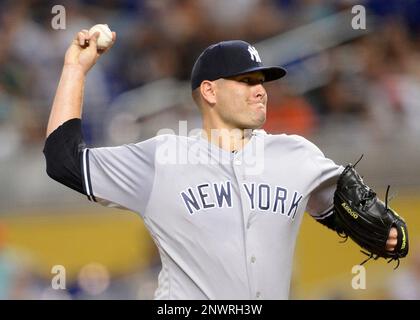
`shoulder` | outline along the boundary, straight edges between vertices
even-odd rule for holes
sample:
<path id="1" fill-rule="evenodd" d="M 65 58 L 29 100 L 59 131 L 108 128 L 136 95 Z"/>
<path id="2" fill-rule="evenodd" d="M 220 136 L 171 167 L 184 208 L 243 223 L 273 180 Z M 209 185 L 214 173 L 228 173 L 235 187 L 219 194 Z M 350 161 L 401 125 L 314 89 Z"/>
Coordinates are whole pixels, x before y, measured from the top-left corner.
<path id="1" fill-rule="evenodd" d="M 263 137 L 268 145 L 272 145 L 276 147 L 281 147 L 296 151 L 300 151 L 312 153 L 323 153 L 314 143 L 302 136 L 294 134 L 291 135 L 287 134 L 270 134 L 262 130 L 258 130 L 257 136 Z"/>
<path id="2" fill-rule="evenodd" d="M 198 136 L 197 135 L 191 136 L 184 136 L 173 134 L 160 134 L 148 140 L 147 139 L 148 143 L 157 145 L 168 144 L 186 145 L 196 141 L 198 140 Z"/>
<path id="3" fill-rule="evenodd" d="M 173 134 L 159 134 L 149 139 L 138 142 L 130 145 L 139 147 L 146 146 L 155 146 L 160 145 L 164 143 L 178 143 L 187 142 L 190 138 L 185 136 L 181 136 Z"/>
<path id="4" fill-rule="evenodd" d="M 161 152 L 165 153 L 170 151 L 183 150 L 198 142 L 199 139 L 195 136 L 183 136 L 172 134 L 159 134 L 159 135 L 135 144 L 132 146 L 136 149 L 149 150 L 154 153 L 157 152 Z"/>

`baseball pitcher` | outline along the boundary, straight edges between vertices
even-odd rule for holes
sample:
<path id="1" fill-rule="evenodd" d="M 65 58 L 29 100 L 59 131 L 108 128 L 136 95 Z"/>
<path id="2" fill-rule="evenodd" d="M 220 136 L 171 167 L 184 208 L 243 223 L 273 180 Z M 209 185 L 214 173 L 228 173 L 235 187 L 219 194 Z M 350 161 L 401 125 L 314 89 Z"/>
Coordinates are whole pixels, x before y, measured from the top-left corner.
<path id="1" fill-rule="evenodd" d="M 76 35 L 66 54 L 61 77 L 51 111 L 44 150 L 48 176 L 85 195 L 91 201 L 127 209 L 140 215 L 154 240 L 159 251 L 162 264 L 155 299 L 288 299 L 295 243 L 303 215 L 305 211 L 318 221 L 342 235 L 353 239 L 375 259 L 380 257 L 397 260 L 408 253 L 408 235 L 405 222 L 365 184 L 351 164 L 342 167 L 326 157 L 316 146 L 304 138 L 296 135 L 271 135 L 260 129 L 265 122 L 268 96 L 263 83 L 286 76 L 286 70 L 277 66 L 264 66 L 256 48 L 243 41 L 224 41 L 210 46 L 197 58 L 191 74 L 192 95 L 202 116 L 202 131 L 192 136 L 160 135 L 148 140 L 116 147 L 89 148 L 84 144 L 81 128 L 83 89 L 86 76 L 97 60 L 106 51 L 97 51 L 97 33 L 91 36 L 85 29 Z M 113 32 L 113 43 L 117 36 Z"/>

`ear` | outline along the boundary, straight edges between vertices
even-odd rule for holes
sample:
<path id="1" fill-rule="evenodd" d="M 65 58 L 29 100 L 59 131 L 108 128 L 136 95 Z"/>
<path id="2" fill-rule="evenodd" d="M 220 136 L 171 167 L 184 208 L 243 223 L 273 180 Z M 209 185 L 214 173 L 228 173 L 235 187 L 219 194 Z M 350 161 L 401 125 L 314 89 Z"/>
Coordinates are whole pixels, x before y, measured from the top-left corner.
<path id="1" fill-rule="evenodd" d="M 216 87 L 214 82 L 205 80 L 205 81 L 202 82 L 200 86 L 200 90 L 202 97 L 209 105 L 213 105 L 216 104 L 217 99 L 216 98 L 216 92 L 215 87 Z"/>

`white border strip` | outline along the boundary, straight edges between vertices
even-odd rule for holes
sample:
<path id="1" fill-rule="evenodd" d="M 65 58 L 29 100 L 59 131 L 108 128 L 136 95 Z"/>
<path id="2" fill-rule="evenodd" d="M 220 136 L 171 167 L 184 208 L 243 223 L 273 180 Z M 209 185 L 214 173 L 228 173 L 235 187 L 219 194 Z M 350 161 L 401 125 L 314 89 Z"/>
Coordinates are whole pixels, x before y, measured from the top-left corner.
<path id="1" fill-rule="evenodd" d="M 91 194 L 91 192 L 88 178 L 87 171 L 87 154 L 88 150 L 87 148 L 83 150 L 83 173 L 85 184 L 87 196 L 90 201 L 92 201 Z"/>
<path id="2" fill-rule="evenodd" d="M 317 220 L 322 220 L 328 217 L 334 213 L 334 209 L 333 211 L 334 206 L 333 204 L 326 210 L 325 210 L 320 214 L 316 216 L 311 216 Z"/>

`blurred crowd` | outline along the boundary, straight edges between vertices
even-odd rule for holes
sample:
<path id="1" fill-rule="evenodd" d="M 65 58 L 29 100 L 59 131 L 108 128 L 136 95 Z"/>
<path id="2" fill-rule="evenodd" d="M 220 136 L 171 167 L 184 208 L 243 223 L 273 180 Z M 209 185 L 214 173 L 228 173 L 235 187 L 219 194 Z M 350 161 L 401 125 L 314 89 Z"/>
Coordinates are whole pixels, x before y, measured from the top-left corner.
<path id="1" fill-rule="evenodd" d="M 8 144 L 0 153 L 0 158 L 13 154 L 23 148 L 43 142 L 46 122 L 59 77 L 65 51 L 76 31 L 100 23 L 107 23 L 118 35 L 118 44 L 108 53 L 108 57 L 91 71 L 85 94 L 84 134 L 88 143 L 101 143 L 104 139 L 104 116 L 114 99 L 125 92 L 156 80 L 168 78 L 188 81 L 193 62 L 200 52 L 211 43 L 226 39 L 242 39 L 254 43 L 345 10 L 350 10 L 355 1 L 287 0 L 165 0 L 159 1 L 141 0 L 108 1 L 85 0 L 60 2 L 66 10 L 66 30 L 54 30 L 51 24 L 54 1 L 20 0 L 0 2 L 0 139 Z M 350 115 L 362 120 L 374 121 L 376 134 L 385 134 L 394 125 L 403 123 L 418 131 L 420 91 L 419 37 L 420 23 L 416 17 L 420 16 L 420 1 L 361 1 L 370 17 L 375 17 L 375 24 L 367 22 L 370 33 L 320 53 L 317 67 L 322 73 L 323 82 L 305 92 L 299 92 L 285 80 L 280 84 L 270 85 L 269 117 L 265 128 L 272 132 L 290 132 L 311 136 L 324 125 L 329 115 Z"/>

